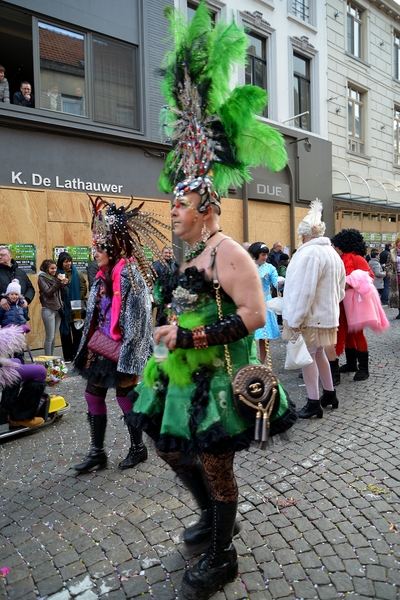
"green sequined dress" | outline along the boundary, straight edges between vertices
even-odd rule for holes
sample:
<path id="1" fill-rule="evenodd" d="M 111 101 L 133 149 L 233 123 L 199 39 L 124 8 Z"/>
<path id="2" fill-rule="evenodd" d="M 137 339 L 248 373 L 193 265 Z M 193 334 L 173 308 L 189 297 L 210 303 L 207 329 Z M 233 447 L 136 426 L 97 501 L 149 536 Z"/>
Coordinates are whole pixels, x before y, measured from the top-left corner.
<path id="1" fill-rule="evenodd" d="M 206 349 L 177 349 L 169 354 L 166 362 L 156 363 L 153 356 L 149 361 L 144 372 L 143 380 L 135 390 L 137 396 L 131 417 L 134 425 L 144 430 L 155 441 L 157 448 L 165 452 L 176 451 L 217 454 L 249 447 L 254 428 L 239 416 L 234 406 L 231 392 L 230 377 L 226 370 L 223 346 L 214 346 Z M 195 268 L 189 268 L 168 285 L 162 287 L 163 302 L 176 317 L 180 326 L 189 329 L 218 321 L 217 307 L 212 282 L 205 280 L 203 274 Z M 244 364 L 257 363 L 253 334 L 228 346 L 234 371 Z M 232 300 L 222 295 L 222 308 L 224 317 L 235 313 L 237 309 Z"/>
<path id="2" fill-rule="evenodd" d="M 155 442 L 157 448 L 164 452 L 182 451 L 189 453 L 202 453 L 219 454 L 248 448 L 253 438 L 254 426 L 242 419 L 235 408 L 232 396 L 230 378 L 226 368 L 223 346 L 214 346 L 206 349 L 177 349 L 169 354 L 166 362 L 156 363 L 153 356 L 149 361 L 144 372 L 143 380 L 137 387 L 133 395 L 134 405 L 129 421 L 135 426 L 145 431 Z M 164 303 L 177 318 L 179 326 L 190 329 L 218 321 L 217 307 L 212 282 L 204 279 L 203 273 L 192 267 L 187 269 L 162 289 Z M 258 364 L 253 334 L 228 345 L 233 371 L 247 364 Z M 226 316 L 236 313 L 237 307 L 227 295 L 222 292 L 222 312 Z"/>

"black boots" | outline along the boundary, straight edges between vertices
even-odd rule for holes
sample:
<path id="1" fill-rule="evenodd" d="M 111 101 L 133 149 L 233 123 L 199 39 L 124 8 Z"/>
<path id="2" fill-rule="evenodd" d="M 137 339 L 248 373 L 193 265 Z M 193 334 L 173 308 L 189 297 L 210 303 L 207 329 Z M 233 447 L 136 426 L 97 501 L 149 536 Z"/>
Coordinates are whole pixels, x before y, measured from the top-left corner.
<path id="1" fill-rule="evenodd" d="M 189 546 L 195 546 L 211 539 L 212 527 L 212 517 L 210 507 L 210 495 L 208 486 L 202 465 L 198 463 L 189 471 L 177 475 L 181 481 L 192 494 L 202 512 L 200 519 L 197 523 L 185 529 L 183 536 L 184 542 Z"/>
<path id="2" fill-rule="evenodd" d="M 232 542 L 232 538 L 237 508 L 237 501 L 226 504 L 212 500 L 211 504 L 212 518 L 212 536 L 211 543 L 207 551 L 196 565 L 185 571 L 182 583 L 182 594 L 188 600 L 207 600 L 222 587 L 236 578 L 238 573 L 238 563 L 236 550 Z"/>
<path id="3" fill-rule="evenodd" d="M 307 404 L 297 413 L 299 418 L 305 419 L 309 419 L 313 417 L 313 416 L 317 416 L 317 418 L 323 418 L 323 409 L 322 411 L 320 400 L 312 400 L 307 397 Z"/>
<path id="4" fill-rule="evenodd" d="M 358 370 L 357 367 L 357 350 L 354 348 L 345 348 L 346 362 L 347 363 L 338 368 L 340 373 L 354 372 Z"/>
<path id="5" fill-rule="evenodd" d="M 119 468 L 124 469 L 132 468 L 139 464 L 147 459 L 148 455 L 147 449 L 142 440 L 142 431 L 134 427 L 131 423 L 127 422 L 126 416 L 125 421 L 129 432 L 131 445 L 127 455 L 125 459 L 119 463 Z"/>
<path id="6" fill-rule="evenodd" d="M 340 378 L 339 363 L 339 359 L 336 359 L 332 361 L 329 361 L 332 377 L 333 382 L 333 386 L 335 387 L 340 384 Z"/>
<path id="7" fill-rule="evenodd" d="M 336 390 L 331 391 L 323 390 L 323 393 L 319 400 L 322 407 L 332 406 L 332 409 L 337 409 L 339 405 L 339 403 L 338 399 L 336 395 Z"/>
<path id="8" fill-rule="evenodd" d="M 363 352 L 357 351 L 358 365 L 358 370 L 355 374 L 353 380 L 356 381 L 361 381 L 367 379 L 369 376 L 369 352 Z"/>
<path id="9" fill-rule="evenodd" d="M 87 418 L 90 426 L 91 446 L 89 453 L 84 461 L 74 466 L 74 469 L 80 472 L 90 471 L 96 467 L 100 470 L 105 468 L 107 465 L 107 456 L 104 450 L 104 441 L 107 422 L 107 414 L 99 415 L 94 415 L 89 412 Z"/>

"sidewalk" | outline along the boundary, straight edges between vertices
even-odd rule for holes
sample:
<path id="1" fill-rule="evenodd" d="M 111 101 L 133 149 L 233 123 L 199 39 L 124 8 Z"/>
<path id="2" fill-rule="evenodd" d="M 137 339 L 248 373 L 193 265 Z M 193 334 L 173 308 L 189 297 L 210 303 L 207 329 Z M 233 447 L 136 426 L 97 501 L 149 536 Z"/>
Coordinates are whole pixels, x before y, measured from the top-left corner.
<path id="1" fill-rule="evenodd" d="M 370 379 L 354 383 L 351 374 L 345 374 L 338 389 L 339 410 L 324 409 L 324 418 L 298 422 L 287 443 L 277 442 L 266 451 L 255 449 L 237 454 L 235 463 L 239 492 L 239 517 L 242 531 L 234 538 L 239 556 L 239 578 L 213 597 L 217 600 L 326 599 L 347 597 L 370 599 L 400 600 L 400 418 L 399 413 L 400 321 L 394 319 L 398 311 L 385 308 L 392 328 L 381 337 L 370 336 Z M 79 378 L 70 376 L 53 390 L 65 396 L 72 409 L 52 425 L 0 443 L 0 575 L 0 600 L 71 600 L 113 599 L 177 600 L 184 567 L 192 561 L 181 539 L 183 528 L 196 520 L 194 501 L 156 454 L 149 439 L 149 459 L 133 470 L 120 471 L 117 465 L 128 451 L 128 437 L 116 401 L 108 395 L 109 417 L 106 440 L 110 466 L 105 470 L 77 476 L 72 467 L 87 453 L 89 439 L 84 394 L 85 383 Z M 297 372 L 283 371 L 285 345 L 279 339 L 271 344 L 273 367 L 299 409 L 306 401 L 305 387 Z"/>

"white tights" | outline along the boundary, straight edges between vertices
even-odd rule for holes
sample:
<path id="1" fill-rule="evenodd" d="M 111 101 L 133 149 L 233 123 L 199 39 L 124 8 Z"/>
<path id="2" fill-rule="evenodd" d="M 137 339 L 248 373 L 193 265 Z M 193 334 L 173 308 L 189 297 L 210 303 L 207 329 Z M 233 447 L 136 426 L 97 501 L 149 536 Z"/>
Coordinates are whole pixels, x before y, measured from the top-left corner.
<path id="1" fill-rule="evenodd" d="M 318 400 L 320 395 L 319 392 L 318 377 L 320 378 L 324 390 L 329 391 L 334 391 L 332 376 L 329 362 L 323 347 L 312 346 L 307 348 L 314 362 L 302 368 L 303 379 L 307 390 L 308 398 L 312 400 Z"/>

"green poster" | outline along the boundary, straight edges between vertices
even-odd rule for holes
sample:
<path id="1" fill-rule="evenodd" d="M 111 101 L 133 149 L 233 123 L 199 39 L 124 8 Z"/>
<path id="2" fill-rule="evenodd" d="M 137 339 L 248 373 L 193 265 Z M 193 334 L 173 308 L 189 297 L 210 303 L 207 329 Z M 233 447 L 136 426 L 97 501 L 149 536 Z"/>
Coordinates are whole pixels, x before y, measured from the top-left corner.
<path id="1" fill-rule="evenodd" d="M 53 247 L 53 258 L 57 261 L 58 257 L 62 252 L 66 252 L 70 254 L 72 258 L 74 266 L 79 270 L 86 269 L 91 259 L 91 251 L 89 247 L 85 246 L 71 246 L 67 247 Z"/>
<path id="2" fill-rule="evenodd" d="M 27 273 L 36 273 L 36 247 L 32 244 L 26 244 L 18 243 L 12 244 L 2 243 L 1 245 L 8 246 L 10 249 L 12 254 L 12 258 L 17 262 L 19 267 Z"/>

